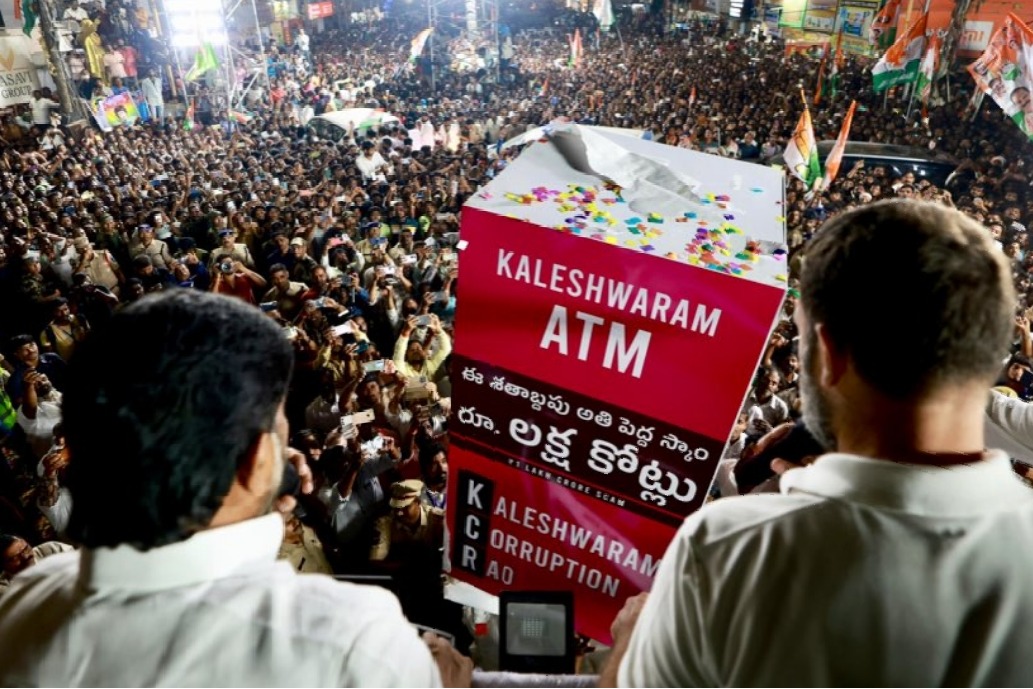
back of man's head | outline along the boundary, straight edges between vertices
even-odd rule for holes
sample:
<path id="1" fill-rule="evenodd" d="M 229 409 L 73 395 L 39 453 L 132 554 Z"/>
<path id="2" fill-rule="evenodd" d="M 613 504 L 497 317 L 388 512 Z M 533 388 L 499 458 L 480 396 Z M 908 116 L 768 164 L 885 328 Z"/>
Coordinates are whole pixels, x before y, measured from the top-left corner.
<path id="1" fill-rule="evenodd" d="M 876 391 L 890 398 L 904 400 L 947 386 L 980 382 L 991 384 L 1011 340 L 1016 299 L 1006 260 L 983 227 L 957 211 L 938 204 L 897 200 L 871 204 L 829 219 L 808 247 L 801 274 L 801 303 L 810 328 L 823 323 L 830 343 L 849 356 L 858 375 Z"/>
<path id="2" fill-rule="evenodd" d="M 242 463 L 249 458 L 263 433 L 270 432 L 287 391 L 293 359 L 290 345 L 275 323 L 241 301 L 191 290 L 178 290 L 142 299 L 122 311 L 79 346 L 69 368 L 64 404 L 64 427 L 71 456 L 68 482 L 75 504 L 68 533 L 89 548 L 127 544 L 144 550 L 179 541 L 208 526 L 227 494 Z"/>

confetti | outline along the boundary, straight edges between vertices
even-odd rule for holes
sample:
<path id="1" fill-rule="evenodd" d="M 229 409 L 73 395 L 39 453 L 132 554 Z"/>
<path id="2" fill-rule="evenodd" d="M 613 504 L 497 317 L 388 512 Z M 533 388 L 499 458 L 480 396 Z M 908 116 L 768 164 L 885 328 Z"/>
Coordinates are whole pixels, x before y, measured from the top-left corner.
<path id="1" fill-rule="evenodd" d="M 775 280 L 782 282 L 787 282 L 787 276 L 783 274 L 779 274 L 775 275 Z"/>

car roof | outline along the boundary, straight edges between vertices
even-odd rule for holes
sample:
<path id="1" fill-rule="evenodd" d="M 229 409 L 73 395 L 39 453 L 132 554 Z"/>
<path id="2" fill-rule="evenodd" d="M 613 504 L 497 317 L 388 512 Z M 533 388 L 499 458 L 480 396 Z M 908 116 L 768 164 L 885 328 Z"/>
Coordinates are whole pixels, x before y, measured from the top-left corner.
<path id="1" fill-rule="evenodd" d="M 866 142 L 848 142 L 844 152 L 844 156 L 861 158 L 866 157 L 890 160 L 957 165 L 957 161 L 945 154 L 932 151 L 926 148 Z M 818 142 L 818 151 L 820 156 L 825 156 L 836 143 L 832 139 Z"/>

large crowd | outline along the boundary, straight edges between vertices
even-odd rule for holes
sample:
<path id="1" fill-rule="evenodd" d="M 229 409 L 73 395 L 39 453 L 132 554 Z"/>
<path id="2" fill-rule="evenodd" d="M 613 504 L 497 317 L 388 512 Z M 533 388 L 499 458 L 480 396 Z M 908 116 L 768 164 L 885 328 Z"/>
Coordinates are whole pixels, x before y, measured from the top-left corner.
<path id="1" fill-rule="evenodd" d="M 0 413 L 0 533 L 5 572 L 10 576 L 32 559 L 26 548 L 62 540 L 72 505 L 61 480 L 67 464 L 60 422 L 64 366 L 89 332 L 103 327 L 117 310 L 153 291 L 184 289 L 207 290 L 240 298 L 279 323 L 294 347 L 296 364 L 286 410 L 292 445 L 305 453 L 315 473 L 316 490 L 298 504 L 280 553 L 303 572 L 393 575 L 410 619 L 461 633 L 460 612 L 442 603 L 439 570 L 448 465 L 449 358 L 458 292 L 456 243 L 462 204 L 519 152 L 496 144 L 562 116 L 581 123 L 642 129 L 646 138 L 766 165 L 782 152 L 800 114 L 800 83 L 811 93 L 818 64 L 812 55 L 787 55 L 780 41 L 733 36 L 722 23 L 693 23 L 685 33 L 661 35 L 653 24 L 629 25 L 589 46 L 577 67 L 568 66 L 566 39 L 551 31 L 523 31 L 513 36 L 514 56 L 500 69 L 451 70 L 445 46 L 458 35 L 443 27 L 435 60 L 406 61 L 409 40 L 420 24 L 387 18 L 382 23 L 312 35 L 300 45 L 268 46 L 269 87 L 252 92 L 244 119 L 219 106 L 209 86 L 191 87 L 200 122 L 191 129 L 169 108 L 147 122 L 106 132 L 52 125 L 53 93 L 43 92 L 28 106 L 4 114 L 0 162 L 0 293 L 6 306 L 0 329 L 4 348 Z M 1011 261 L 1019 297 L 1014 358 L 1002 373 L 1002 385 L 1026 396 L 1033 352 L 1029 313 L 1033 254 L 1027 254 L 1033 199 L 1022 153 L 1029 142 L 989 102 L 973 114 L 970 83 L 952 76 L 924 117 L 897 93 L 885 100 L 871 92 L 868 60 L 849 57 L 842 71 L 839 94 L 812 107 L 818 140 L 835 138 L 851 98 L 860 101 L 850 139 L 917 146 L 953 155 L 960 165 L 944 186 L 872 165 L 852 165 L 816 197 L 790 177 L 784 206 L 793 280 L 808 241 L 828 216 L 884 197 L 922 198 L 956 207 L 986 226 Z M 758 437 L 800 414 L 793 291 L 726 454 L 729 470 Z M 384 108 L 402 123 L 351 130 L 341 143 L 314 135 L 303 124 L 314 115 L 350 107 Z M 103 72 L 83 77 L 93 94 L 124 78 Z M 724 471 L 713 492 L 738 493 L 735 472 Z M 174 101 L 172 85 L 157 82 L 163 106 Z M 145 74 L 134 65 L 127 86 L 138 87 Z"/>

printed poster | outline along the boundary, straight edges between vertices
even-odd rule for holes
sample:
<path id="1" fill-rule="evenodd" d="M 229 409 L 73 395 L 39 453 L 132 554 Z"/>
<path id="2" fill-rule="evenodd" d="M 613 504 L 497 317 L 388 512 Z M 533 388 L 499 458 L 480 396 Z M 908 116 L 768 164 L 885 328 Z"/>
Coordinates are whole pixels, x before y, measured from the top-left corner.
<path id="1" fill-rule="evenodd" d="M 981 91 L 990 96 L 1029 138 L 1033 140 L 1033 98 L 1030 93 L 1033 88 L 1033 31 L 1015 14 L 1010 13 L 990 39 L 987 47 L 981 56 L 967 68 Z"/>
<path id="2" fill-rule="evenodd" d="M 131 94 L 123 93 L 104 98 L 98 98 L 93 100 L 94 115 L 101 129 L 109 132 L 113 127 L 126 126 L 131 126 L 141 119 L 141 115 Z"/>
<path id="3" fill-rule="evenodd" d="M 703 504 L 723 448 L 784 296 L 783 289 L 561 232 L 467 205 L 463 212 L 463 297 L 457 317 L 452 367 L 454 424 L 450 427 L 449 552 L 452 576 L 495 595 L 502 590 L 574 590 L 577 631 L 606 643 L 613 618 L 628 597 L 649 588 L 664 550 L 685 517 Z"/>
<path id="4" fill-rule="evenodd" d="M 826 33 L 832 33 L 835 28 L 837 13 L 837 0 L 808 0 L 803 26 L 804 30 Z"/>
<path id="5" fill-rule="evenodd" d="M 778 22 L 781 27 L 798 29 L 804 27 L 804 18 L 807 8 L 807 0 L 784 0 L 782 7 L 782 12 Z"/>
<path id="6" fill-rule="evenodd" d="M 879 8 L 878 0 L 867 2 L 863 0 L 849 0 L 839 7 L 834 32 L 842 31 L 844 38 L 854 38 L 867 40 L 873 22 Z"/>
<path id="7" fill-rule="evenodd" d="M 26 44 L 30 43 L 22 33 L 14 35 L 0 36 L 0 107 L 6 107 L 29 102 L 32 96 L 33 91 L 39 88 L 36 70 L 26 51 Z"/>

